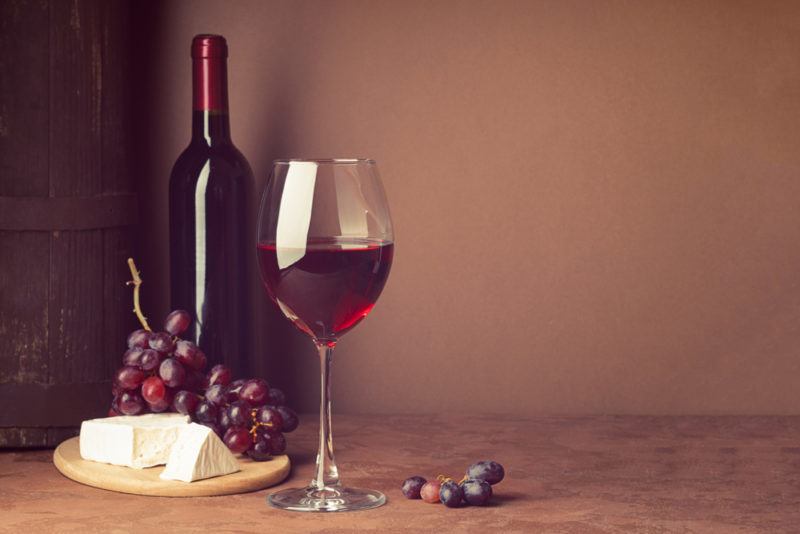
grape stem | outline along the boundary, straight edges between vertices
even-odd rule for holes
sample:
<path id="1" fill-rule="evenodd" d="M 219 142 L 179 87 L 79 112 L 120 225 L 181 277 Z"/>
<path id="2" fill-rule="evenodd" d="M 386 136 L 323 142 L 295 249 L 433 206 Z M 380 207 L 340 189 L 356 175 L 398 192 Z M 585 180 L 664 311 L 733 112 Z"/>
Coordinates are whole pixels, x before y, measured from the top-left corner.
<path id="1" fill-rule="evenodd" d="M 128 258 L 127 262 L 131 272 L 133 280 L 126 282 L 126 285 L 133 285 L 134 287 L 133 292 L 134 312 L 139 320 L 143 328 L 148 331 L 153 331 L 148 324 L 146 318 L 141 311 L 140 302 L 140 287 L 143 282 L 137 269 L 133 258 Z"/>

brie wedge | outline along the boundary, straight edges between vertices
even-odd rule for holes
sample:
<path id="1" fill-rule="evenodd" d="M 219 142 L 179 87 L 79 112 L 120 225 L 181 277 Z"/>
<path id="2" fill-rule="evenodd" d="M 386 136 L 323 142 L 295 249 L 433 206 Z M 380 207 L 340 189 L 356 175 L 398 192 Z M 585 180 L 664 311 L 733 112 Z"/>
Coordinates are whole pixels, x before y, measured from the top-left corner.
<path id="1" fill-rule="evenodd" d="M 175 480 L 189 482 L 233 473 L 240 470 L 238 461 L 216 434 L 207 426 L 191 423 L 182 429 L 175 444 L 172 449 L 164 471 L 160 474 L 160 479 Z"/>
<path id="2" fill-rule="evenodd" d="M 181 428 L 189 425 L 190 417 L 179 414 L 148 414 L 135 416 L 120 416 L 89 420 L 82 423 L 80 434 L 80 454 L 83 459 L 135 468 L 145 468 L 166 463 L 173 445 L 177 439 Z"/>

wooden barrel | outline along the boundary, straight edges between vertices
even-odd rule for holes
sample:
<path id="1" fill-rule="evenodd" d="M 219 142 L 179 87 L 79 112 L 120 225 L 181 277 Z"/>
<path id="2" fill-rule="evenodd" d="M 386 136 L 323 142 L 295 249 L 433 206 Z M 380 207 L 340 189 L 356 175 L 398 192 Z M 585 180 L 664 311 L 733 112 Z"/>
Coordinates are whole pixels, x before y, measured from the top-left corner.
<path id="1" fill-rule="evenodd" d="M 110 378 L 120 363 L 126 334 L 135 327 L 129 290 L 123 283 L 130 278 L 125 261 L 129 254 L 137 210 L 130 169 L 127 65 L 129 61 L 128 6 L 127 2 L 96 0 L 6 1 L 0 3 L 0 447 L 52 446 L 75 432 L 81 420 L 106 414 L 111 399 Z"/>

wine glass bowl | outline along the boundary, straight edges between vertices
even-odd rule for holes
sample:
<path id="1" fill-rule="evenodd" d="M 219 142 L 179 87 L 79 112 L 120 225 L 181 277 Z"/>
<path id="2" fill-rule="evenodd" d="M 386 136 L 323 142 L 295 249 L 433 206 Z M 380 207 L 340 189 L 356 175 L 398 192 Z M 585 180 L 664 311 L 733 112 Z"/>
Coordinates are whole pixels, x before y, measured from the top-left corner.
<path id="1" fill-rule="evenodd" d="M 318 350 L 321 367 L 320 441 L 314 478 L 308 487 L 285 490 L 269 496 L 269 503 L 276 507 L 301 511 L 339 511 L 372 508 L 383 504 L 386 497 L 377 491 L 348 488 L 341 485 L 333 453 L 330 408 L 330 370 L 332 354 L 339 339 L 364 319 L 372 310 L 385 284 L 392 264 L 394 249 L 392 225 L 384 190 L 374 161 L 366 159 L 275 160 L 271 177 L 265 187 L 259 215 L 257 252 L 262 280 L 268 295 L 291 322 L 311 338 Z"/>

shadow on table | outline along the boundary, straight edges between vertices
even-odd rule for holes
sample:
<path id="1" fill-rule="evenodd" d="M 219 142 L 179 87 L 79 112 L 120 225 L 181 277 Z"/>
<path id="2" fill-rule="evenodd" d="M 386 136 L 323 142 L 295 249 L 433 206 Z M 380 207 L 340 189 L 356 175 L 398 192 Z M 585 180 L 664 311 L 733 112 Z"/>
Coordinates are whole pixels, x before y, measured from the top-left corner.
<path id="1" fill-rule="evenodd" d="M 531 498 L 530 496 L 523 493 L 517 492 L 512 492 L 508 493 L 504 492 L 493 493 L 491 500 L 486 506 L 491 507 L 502 506 L 516 501 L 520 501 Z"/>

